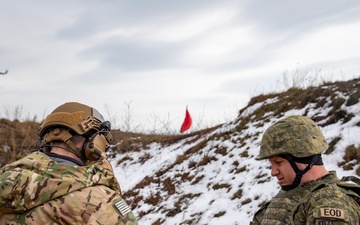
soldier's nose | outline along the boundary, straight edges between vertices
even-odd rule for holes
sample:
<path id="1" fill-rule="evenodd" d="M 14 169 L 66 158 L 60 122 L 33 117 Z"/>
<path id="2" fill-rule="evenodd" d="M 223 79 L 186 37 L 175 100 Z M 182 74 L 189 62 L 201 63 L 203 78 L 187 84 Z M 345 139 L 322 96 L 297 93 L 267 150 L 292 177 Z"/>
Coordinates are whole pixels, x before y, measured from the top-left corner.
<path id="1" fill-rule="evenodd" d="M 279 172 L 279 170 L 275 167 L 277 166 L 272 166 L 271 169 L 271 176 L 276 176 Z"/>

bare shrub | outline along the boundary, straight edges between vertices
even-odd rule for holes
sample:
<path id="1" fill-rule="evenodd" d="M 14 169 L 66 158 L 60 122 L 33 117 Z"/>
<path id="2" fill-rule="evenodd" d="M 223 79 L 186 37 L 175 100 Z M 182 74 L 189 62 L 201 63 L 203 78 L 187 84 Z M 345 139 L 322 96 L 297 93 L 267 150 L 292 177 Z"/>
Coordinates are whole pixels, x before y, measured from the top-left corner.
<path id="1" fill-rule="evenodd" d="M 113 114 L 113 112 L 110 106 L 107 103 L 105 104 L 104 105 L 105 112 L 112 126 L 112 129 L 118 129 L 119 127 L 118 123 L 117 122 L 117 113 Z"/>
<path id="2" fill-rule="evenodd" d="M 329 82 L 333 79 L 333 74 L 329 73 L 330 74 L 325 74 L 320 70 L 322 69 L 311 69 L 307 67 L 302 68 L 298 65 L 294 70 L 290 71 L 287 70 L 283 72 L 282 77 L 282 79 L 277 81 L 279 83 L 278 84 L 282 85 L 285 89 L 295 88 L 299 88 L 304 89 L 313 86 L 317 86 L 324 83 Z"/>
<path id="3" fill-rule="evenodd" d="M 124 131 L 131 132 L 129 131 L 135 132 L 139 130 L 140 130 L 141 126 L 140 124 L 135 124 L 133 115 L 134 115 L 133 109 L 131 105 L 132 103 L 132 101 L 127 101 L 129 102 L 124 102 L 124 106 L 123 115 L 121 116 L 121 120 L 120 129 Z"/>

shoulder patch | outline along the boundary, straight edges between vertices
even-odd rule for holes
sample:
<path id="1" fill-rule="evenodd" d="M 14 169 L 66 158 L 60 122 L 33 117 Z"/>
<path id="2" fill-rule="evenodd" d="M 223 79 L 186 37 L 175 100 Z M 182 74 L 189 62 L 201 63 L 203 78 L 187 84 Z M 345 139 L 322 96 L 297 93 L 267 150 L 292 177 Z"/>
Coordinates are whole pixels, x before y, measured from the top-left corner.
<path id="1" fill-rule="evenodd" d="M 345 219 L 345 215 L 344 210 L 335 208 L 320 208 L 320 217 L 325 218 L 330 218 Z"/>
<path id="2" fill-rule="evenodd" d="M 121 199 L 115 203 L 114 206 L 121 215 L 121 216 L 125 217 L 130 211 L 131 213 L 131 210 L 129 206 L 127 204 L 123 199 Z"/>

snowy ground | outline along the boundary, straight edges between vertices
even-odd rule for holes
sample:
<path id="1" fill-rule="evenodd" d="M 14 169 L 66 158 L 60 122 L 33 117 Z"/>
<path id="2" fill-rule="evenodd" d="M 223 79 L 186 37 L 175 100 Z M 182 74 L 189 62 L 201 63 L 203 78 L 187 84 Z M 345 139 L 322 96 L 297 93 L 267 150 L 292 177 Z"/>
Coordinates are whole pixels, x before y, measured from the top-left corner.
<path id="1" fill-rule="evenodd" d="M 275 103 L 279 100 L 275 98 L 254 105 L 248 108 L 232 122 L 224 125 L 213 132 L 205 135 L 195 141 L 194 136 L 165 147 L 153 142 L 150 149 L 119 155 L 111 161 L 123 192 L 134 190 L 135 186 L 147 176 L 159 178 L 160 182 L 156 183 L 152 182 L 145 186 L 136 190 L 143 200 L 139 202 L 134 210 L 136 214 L 143 214 L 139 220 L 139 224 L 150 225 L 156 221 L 160 221 L 167 225 L 185 224 L 208 225 L 216 225 L 220 224 L 233 225 L 248 224 L 260 204 L 275 195 L 279 189 L 276 180 L 270 176 L 270 168 L 267 161 L 259 161 L 255 159 L 258 153 L 261 136 L 265 129 L 278 119 L 272 112 L 267 112 L 266 120 L 249 120 L 245 129 L 237 132 L 236 128 L 240 121 L 250 115 L 265 104 Z M 341 141 L 337 143 L 332 154 L 323 156 L 324 162 L 328 170 L 336 170 L 339 176 L 354 175 L 358 165 L 351 170 L 345 171 L 337 166 L 343 158 L 345 147 L 355 143 L 357 147 L 360 143 L 360 129 L 359 125 L 360 117 L 360 103 L 350 106 L 343 105 L 342 109 L 354 115 L 346 124 L 341 121 L 330 125 L 322 126 L 327 120 L 319 121 L 328 143 L 336 137 L 341 137 Z M 330 109 L 326 103 L 322 108 L 317 108 L 312 104 L 308 104 L 305 108 L 289 110 L 283 116 L 303 114 L 307 111 L 309 117 L 327 115 Z M 161 200 L 155 205 L 146 203 L 145 199 L 159 194 Z M 190 154 L 185 152 L 200 143 L 206 143 L 201 149 Z M 164 183 L 167 179 L 172 181 L 174 192 L 170 194 Z M 183 162 L 174 164 L 178 157 L 185 154 L 189 156 Z M 214 157 L 205 165 L 200 164 L 204 157 Z M 218 149 L 224 149 L 227 153 L 220 154 Z M 149 158 L 141 164 L 140 159 L 145 157 Z M 121 160 L 129 156 L 132 160 Z M 158 171 L 164 171 L 159 176 Z M 218 135 L 219 138 L 210 138 Z"/>

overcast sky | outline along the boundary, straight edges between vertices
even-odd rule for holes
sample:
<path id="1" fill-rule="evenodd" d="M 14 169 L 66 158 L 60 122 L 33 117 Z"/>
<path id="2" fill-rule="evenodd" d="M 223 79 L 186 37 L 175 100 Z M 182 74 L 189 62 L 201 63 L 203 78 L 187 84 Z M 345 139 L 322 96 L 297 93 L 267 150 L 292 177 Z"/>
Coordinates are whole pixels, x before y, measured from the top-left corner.
<path id="1" fill-rule="evenodd" d="M 156 120 L 163 122 L 170 118 L 173 129 L 179 129 L 184 118 L 186 105 L 193 117 L 194 124 L 213 125 L 235 117 L 239 109 L 245 105 L 252 96 L 279 89 L 283 73 L 293 74 L 296 69 L 323 76 L 332 79 L 350 79 L 360 75 L 360 2 L 356 0 L 305 0 L 299 1 L 277 0 L 195 0 L 129 0 L 121 1 L 70 0 L 56 1 L 52 0 L 12 1 L 0 0 L 0 72 L 7 70 L 9 74 L 0 76 L 0 116 L 4 117 L 6 111 L 20 105 L 28 118 L 36 115 L 40 121 L 57 106 L 68 101 L 78 101 L 93 106 L 106 115 L 117 115 L 116 123 L 120 127 L 127 107 L 131 107 L 133 124 L 152 129 Z"/>

